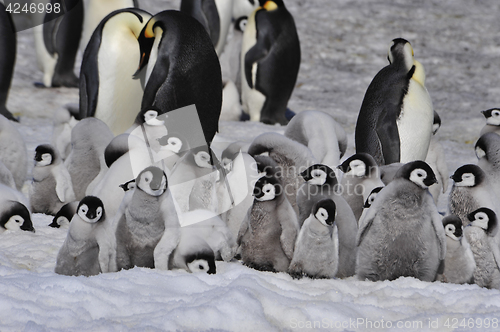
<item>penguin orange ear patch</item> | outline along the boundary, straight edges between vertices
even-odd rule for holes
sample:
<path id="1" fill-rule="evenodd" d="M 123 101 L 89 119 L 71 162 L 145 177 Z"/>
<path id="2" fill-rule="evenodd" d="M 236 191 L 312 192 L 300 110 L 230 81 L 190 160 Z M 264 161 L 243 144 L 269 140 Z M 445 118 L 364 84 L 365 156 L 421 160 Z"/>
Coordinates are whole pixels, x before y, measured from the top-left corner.
<path id="1" fill-rule="evenodd" d="M 273 1 L 267 1 L 264 5 L 263 7 L 268 11 L 272 11 L 278 9 L 278 8 L 277 4 Z"/>

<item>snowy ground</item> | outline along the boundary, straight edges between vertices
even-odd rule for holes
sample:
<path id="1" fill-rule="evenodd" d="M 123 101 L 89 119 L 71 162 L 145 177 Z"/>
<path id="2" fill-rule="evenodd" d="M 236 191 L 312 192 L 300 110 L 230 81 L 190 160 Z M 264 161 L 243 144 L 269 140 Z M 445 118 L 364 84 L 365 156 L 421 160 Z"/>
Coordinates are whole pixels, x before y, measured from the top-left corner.
<path id="1" fill-rule="evenodd" d="M 487 331 L 500 330 L 500 292 L 472 286 L 421 282 L 411 278 L 402 278 L 392 282 L 363 282 L 355 280 L 294 280 L 286 274 L 263 273 L 246 268 L 237 263 L 217 263 L 217 275 L 194 275 L 179 271 L 159 271 L 139 268 L 87 278 L 58 276 L 53 272 L 57 253 L 65 238 L 65 229 L 49 229 L 50 217 L 34 214 L 35 234 L 5 232 L 0 237 L 0 331 L 118 331 L 217 330 L 246 331 L 263 330 L 310 330 L 314 327 L 329 330 L 434 331 L 470 330 Z M 358 111 L 366 89 L 374 75 L 386 64 L 387 49 L 392 38 L 403 37 L 411 42 L 417 59 L 424 65 L 427 75 L 427 87 L 443 122 L 439 136 L 445 148 L 450 173 L 463 164 L 477 162 L 472 149 L 484 121 L 479 111 L 498 106 L 500 91 L 500 78 L 497 67 L 500 54 L 500 36 L 498 32 L 498 15 L 500 3 L 496 0 L 363 1 L 359 0 L 285 0 L 295 18 L 302 45 L 302 63 L 298 83 L 289 107 L 296 111 L 315 109 L 330 113 L 344 126 L 350 138 L 348 155 L 353 152 L 353 133 Z M 32 83 L 43 78 L 37 69 L 32 30 L 18 33 L 18 57 L 8 108 L 22 118 L 18 129 L 24 134 L 30 155 L 38 144 L 50 142 L 53 112 L 67 103 L 78 101 L 77 89 L 36 89 Z M 283 128 L 258 124 L 223 122 L 220 127 L 223 138 L 250 140 L 259 133 Z M 178 8 L 180 1 L 142 0 L 143 8 L 153 13 L 163 9 Z M 439 203 L 440 211 L 446 211 L 446 196 Z"/>

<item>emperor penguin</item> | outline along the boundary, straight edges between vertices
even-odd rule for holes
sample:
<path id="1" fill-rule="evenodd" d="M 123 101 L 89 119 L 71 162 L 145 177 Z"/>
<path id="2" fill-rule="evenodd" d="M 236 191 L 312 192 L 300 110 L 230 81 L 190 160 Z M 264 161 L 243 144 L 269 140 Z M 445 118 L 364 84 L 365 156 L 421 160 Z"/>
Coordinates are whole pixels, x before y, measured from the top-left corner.
<path id="1" fill-rule="evenodd" d="M 360 280 L 393 280 L 403 276 L 416 278 L 425 281 L 434 281 L 441 268 L 446 255 L 446 237 L 441 217 L 433 200 L 428 191 L 428 187 L 437 181 L 431 167 L 423 161 L 415 161 L 406 164 L 400 169 L 394 180 L 387 185 L 377 196 L 360 225 L 357 238 L 358 249 L 357 253 L 356 274 Z"/>
<path id="2" fill-rule="evenodd" d="M 83 1 L 78 0 L 64 1 L 64 6 L 65 14 L 61 15 L 54 10 L 45 14 L 39 25 L 35 25 L 35 36 L 38 64 L 43 73 L 43 82 L 34 84 L 40 87 L 70 87 L 74 88 L 78 87 L 78 78 L 74 72 L 74 68 L 82 32 L 84 13 Z M 51 0 L 50 3 L 54 4 L 58 1 Z"/>
<path id="3" fill-rule="evenodd" d="M 12 200 L 6 200 L 0 198 L 0 234 L 7 230 L 14 231 L 19 231 L 17 230 L 35 232 L 31 218 L 30 212 L 26 206 L 22 203 L 18 201 Z M 1 193 L 1 187 L 0 189 L 0 195 Z"/>
<path id="4" fill-rule="evenodd" d="M 239 230 L 237 243 L 241 252 L 241 256 L 243 264 L 255 269 L 263 271 L 286 272 L 293 257 L 295 243 L 299 229 L 296 214 L 283 191 L 282 183 L 275 177 L 264 176 L 257 181 L 253 191 L 255 200 Z"/>
<path id="5" fill-rule="evenodd" d="M 100 120 L 95 118 L 85 118 L 78 123 L 73 129 L 71 135 L 71 141 L 72 149 L 64 163 L 71 177 L 76 200 L 80 200 L 86 195 L 87 187 L 101 171 L 101 168 L 105 166 L 104 153 L 106 146 L 110 143 L 114 136 L 106 124 Z"/>
<path id="6" fill-rule="evenodd" d="M 430 165 L 437 177 L 438 183 L 433 185 L 429 189 L 429 191 L 433 197 L 436 204 L 438 204 L 438 201 L 440 193 L 447 193 L 449 176 L 448 171 L 448 167 L 445 159 L 445 155 L 443 147 L 436 136 L 437 132 L 441 126 L 441 120 L 439 115 L 435 110 L 434 112 L 433 135 L 430 141 L 428 152 L 425 161 Z"/>
<path id="7" fill-rule="evenodd" d="M 180 227 L 179 220 L 168 185 L 167 178 L 163 170 L 153 165 L 144 169 L 135 180 L 135 188 L 125 206 L 121 207 L 115 218 L 117 222 L 116 229 L 116 254 L 117 270 L 129 269 L 135 266 L 153 268 L 168 269 L 168 264 L 171 253 L 178 245 L 180 234 Z"/>
<path id="8" fill-rule="evenodd" d="M 498 231 L 498 222 L 496 213 L 490 209 L 486 208 L 481 208 L 469 214 L 468 218 L 471 223 L 464 230 L 464 237 L 467 238 L 474 256 L 476 267 L 473 275 L 474 279 L 474 283 L 481 287 L 496 289 L 500 289 L 500 273 L 499 269 L 500 263 L 500 251 L 498 241 L 496 240 Z"/>
<path id="9" fill-rule="evenodd" d="M 259 0 L 260 7 L 251 14 L 248 20 L 243 37 L 241 56 L 241 79 L 242 91 L 241 95 L 243 109 L 245 113 L 249 114 L 251 121 L 259 121 L 269 124 L 287 124 L 288 120 L 285 116 L 288 102 L 291 96 L 297 80 L 301 58 L 300 44 L 294 19 L 285 6 L 283 0 L 268 1 L 264 0 Z"/>
<path id="10" fill-rule="evenodd" d="M 209 35 L 218 55 L 222 53 L 224 49 L 229 28 L 232 19 L 233 5 L 233 0 L 182 0 L 181 2 L 180 11 L 185 13 L 197 19 L 203 26 Z"/>
<path id="11" fill-rule="evenodd" d="M 55 273 L 63 275 L 74 276 L 90 276 L 97 275 L 101 273 L 109 272 L 109 262 L 112 258 L 113 253 L 108 250 L 102 245 L 102 241 L 107 241 L 106 237 L 110 235 L 102 231 L 102 226 L 106 216 L 105 210 L 101 200 L 93 196 L 85 196 L 79 203 L 76 214 L 72 218 L 66 239 L 58 253 L 56 262 Z M 106 255 L 105 263 L 101 258 Z"/>
<path id="12" fill-rule="evenodd" d="M 10 88 L 14 70 L 17 50 L 17 41 L 16 32 L 12 18 L 8 12 L 7 12 L 4 4 L 0 2 L 0 115 L 2 115 L 9 120 L 18 121 L 6 107 L 8 95 Z"/>
<path id="13" fill-rule="evenodd" d="M 487 180 L 492 186 L 496 193 L 499 198 L 500 196 L 500 135 L 492 132 L 482 135 L 476 143 L 475 148 L 475 152 L 478 159 L 478 165 L 483 169 L 487 176 Z"/>
<path id="14" fill-rule="evenodd" d="M 303 144 L 309 148 L 321 164 L 325 164 L 334 169 L 340 164 L 340 160 L 344 154 L 347 148 L 347 136 L 345 131 L 333 117 L 323 112 L 317 111 L 302 111 L 292 118 L 286 127 L 284 135 L 293 140 Z"/>
<path id="15" fill-rule="evenodd" d="M 82 49 L 86 48 L 94 32 L 99 24 L 107 15 L 116 10 L 133 7 L 138 8 L 138 0 L 84 0 L 84 7 L 85 13 L 84 18 L 82 35 L 80 44 Z"/>
<path id="16" fill-rule="evenodd" d="M 472 251 L 466 237 L 463 237 L 463 227 L 461 219 L 453 215 L 449 215 L 442 220 L 446 236 L 446 254 L 444 268 L 444 272 L 438 276 L 438 280 L 440 281 L 459 284 L 470 283 L 474 283 L 473 275 L 476 268 L 476 265 Z"/>
<path id="17" fill-rule="evenodd" d="M 170 256 L 168 268 L 169 270 L 178 269 L 182 269 L 191 273 L 203 272 L 209 274 L 216 274 L 216 269 L 215 258 L 213 250 L 203 238 L 195 234 L 186 231 L 186 227 L 181 228 L 179 243 Z"/>
<path id="18" fill-rule="evenodd" d="M 272 132 L 268 132 L 260 135 L 255 138 L 248 149 L 248 153 L 254 157 L 263 153 L 268 153 L 269 157 L 276 161 L 280 169 L 281 177 L 287 198 L 298 215 L 299 212 L 296 202 L 296 194 L 298 189 L 303 182 L 302 176 L 298 175 L 310 166 L 318 163 L 316 158 L 309 148 L 280 134 Z"/>
<path id="19" fill-rule="evenodd" d="M 372 155 L 379 165 L 395 163 L 405 163 L 416 160 L 425 160 L 427 153 L 432 133 L 433 113 L 432 101 L 425 86 L 425 74 L 423 66 L 414 59 L 413 48 L 407 40 L 401 38 L 393 39 L 389 49 L 388 58 L 390 64 L 379 71 L 370 84 L 367 90 L 359 113 L 355 131 L 355 140 L 356 152 L 363 152 Z"/>
<path id="20" fill-rule="evenodd" d="M 94 116 L 107 124 L 115 136 L 121 134 L 133 125 L 137 115 L 141 109 L 141 103 L 143 95 L 143 88 L 141 81 L 133 78 L 140 60 L 140 49 L 138 38 L 143 28 L 151 17 L 149 13 L 139 9 L 129 8 L 114 11 L 105 17 L 96 28 L 85 50 L 83 57 L 80 75 L 80 114 L 82 118 Z"/>
<path id="21" fill-rule="evenodd" d="M 184 13 L 172 10 L 159 12 L 151 18 L 143 29 L 138 40 L 140 45 L 141 57 L 138 72 L 146 67 L 146 83 L 141 106 L 141 110 L 155 105 L 161 110 L 160 114 L 167 113 L 180 108 L 195 104 L 198 116 L 208 146 L 218 130 L 218 125 L 222 102 L 222 81 L 220 63 L 210 38 L 201 24 L 194 18 Z"/>
<path id="22" fill-rule="evenodd" d="M 23 137 L 15 125 L 4 116 L 0 114 L 0 160 L 6 167 L 11 172 L 18 190 L 21 190 L 26 180 L 28 164 L 27 157 L 28 155 L 26 145 Z"/>
<path id="23" fill-rule="evenodd" d="M 458 168 L 451 177 L 454 182 L 449 197 L 448 205 L 450 214 L 458 216 L 462 221 L 465 228 L 469 223 L 468 214 L 481 207 L 486 207 L 496 211 L 499 201 L 498 197 L 495 193 L 491 184 L 487 179 L 485 172 L 478 165 L 468 164 Z"/>
<path id="24" fill-rule="evenodd" d="M 373 189 L 384 185 L 380 178 L 380 170 L 374 158 L 370 155 L 366 153 L 357 153 L 344 161 L 338 168 L 344 173 L 340 183 L 339 189 L 343 198 L 347 201 L 358 221 L 363 211 L 363 206 L 366 199 Z"/>
<path id="25" fill-rule="evenodd" d="M 80 201 L 74 201 L 65 204 L 61 208 L 56 214 L 49 225 L 50 227 L 57 228 L 69 228 L 69 225 L 73 217 L 76 213 L 78 208 L 79 202 Z"/>
<path id="26" fill-rule="evenodd" d="M 486 110 L 480 112 L 484 115 L 485 119 L 486 117 L 486 122 L 485 126 L 481 129 L 480 133 L 480 137 L 481 136 L 489 132 L 493 132 L 500 135 L 500 109 L 498 108 L 494 108 Z"/>
<path id="27" fill-rule="evenodd" d="M 30 198 L 31 208 L 33 213 L 42 213 L 50 215 L 56 215 L 61 208 L 66 204 L 75 200 L 75 196 L 70 175 L 64 164 L 55 149 L 49 144 L 38 145 L 35 150 L 34 165 L 32 172 L 33 178 L 30 189 Z"/>
<path id="28" fill-rule="evenodd" d="M 338 245 L 339 241 L 338 234 L 335 229 L 336 207 L 332 199 L 327 198 L 321 200 L 316 203 L 311 211 L 310 216 L 305 220 L 304 224 L 301 228 L 295 244 L 295 248 L 288 272 L 294 277 L 298 278 L 305 276 L 312 278 L 334 278 L 337 274 L 339 262 L 339 249 Z"/>

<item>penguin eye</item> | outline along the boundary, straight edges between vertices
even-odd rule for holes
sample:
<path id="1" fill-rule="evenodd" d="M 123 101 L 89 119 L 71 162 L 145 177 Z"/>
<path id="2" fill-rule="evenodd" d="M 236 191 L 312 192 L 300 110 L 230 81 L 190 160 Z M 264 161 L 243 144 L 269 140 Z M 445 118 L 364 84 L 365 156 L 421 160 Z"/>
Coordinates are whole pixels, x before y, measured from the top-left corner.
<path id="1" fill-rule="evenodd" d="M 493 110 L 492 115 L 496 117 L 500 116 L 500 111 L 494 111 Z"/>
<path id="2" fill-rule="evenodd" d="M 204 266 L 200 264 L 199 267 L 200 270 L 204 270 Z"/>

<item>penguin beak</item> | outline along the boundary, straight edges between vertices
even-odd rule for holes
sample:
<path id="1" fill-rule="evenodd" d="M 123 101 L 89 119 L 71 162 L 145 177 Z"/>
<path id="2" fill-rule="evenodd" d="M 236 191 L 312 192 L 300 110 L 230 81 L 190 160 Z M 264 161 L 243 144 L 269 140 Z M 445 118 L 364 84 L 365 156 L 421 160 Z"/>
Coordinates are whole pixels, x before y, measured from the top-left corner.
<path id="1" fill-rule="evenodd" d="M 437 181 L 436 177 L 431 177 L 433 178 L 426 179 L 424 182 L 425 185 L 429 187 L 434 184 L 437 184 L 438 183 L 438 179 Z"/>
<path id="2" fill-rule="evenodd" d="M 485 118 L 489 117 L 487 115 L 487 111 L 484 110 L 480 112 L 484 115 Z"/>
<path id="3" fill-rule="evenodd" d="M 24 222 L 22 226 L 21 227 L 20 226 L 21 230 L 25 231 L 29 231 L 35 233 L 35 230 L 31 222 L 31 221 L 29 222 Z"/>
<path id="4" fill-rule="evenodd" d="M 137 70 L 133 76 L 134 79 L 138 79 L 140 73 L 144 67 L 146 67 L 149 61 L 151 51 L 154 44 L 155 37 L 154 33 L 149 32 L 151 22 L 144 27 L 139 36 L 138 41 L 140 48 L 140 52 L 141 58 L 139 66 Z"/>

